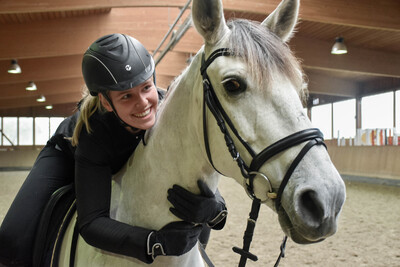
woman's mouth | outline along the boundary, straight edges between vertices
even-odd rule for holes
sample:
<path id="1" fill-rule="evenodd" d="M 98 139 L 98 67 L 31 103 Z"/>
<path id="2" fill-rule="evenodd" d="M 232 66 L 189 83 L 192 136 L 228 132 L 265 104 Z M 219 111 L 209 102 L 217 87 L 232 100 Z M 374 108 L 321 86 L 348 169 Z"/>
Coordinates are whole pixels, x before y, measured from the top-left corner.
<path id="1" fill-rule="evenodd" d="M 148 108 L 143 112 L 139 113 L 137 113 L 133 114 L 134 117 L 141 118 L 145 117 L 150 114 L 151 110 L 151 107 L 150 107 Z"/>

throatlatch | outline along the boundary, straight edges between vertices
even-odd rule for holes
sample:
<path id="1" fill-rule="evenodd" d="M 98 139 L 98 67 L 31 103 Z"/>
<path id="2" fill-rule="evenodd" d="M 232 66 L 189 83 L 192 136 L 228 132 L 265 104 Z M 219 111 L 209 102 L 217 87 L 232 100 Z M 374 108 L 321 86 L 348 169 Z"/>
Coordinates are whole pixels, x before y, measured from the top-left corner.
<path id="1" fill-rule="evenodd" d="M 203 80 L 203 89 L 204 93 L 203 106 L 203 123 L 204 141 L 208 159 L 213 168 L 220 173 L 216 168 L 213 163 L 208 139 L 206 105 L 212 113 L 221 131 L 224 136 L 227 147 L 234 161 L 236 161 L 244 178 L 244 186 L 250 198 L 253 199 L 252 205 L 243 239 L 243 248 L 234 247 L 233 251 L 241 255 L 239 267 L 244 267 L 248 258 L 254 261 L 258 260 L 257 256 L 249 252 L 250 247 L 260 207 L 262 201 L 255 196 L 253 183 L 254 179 L 257 175 L 261 175 L 269 184 L 270 190 L 267 195 L 268 198 L 275 200 L 275 206 L 277 213 L 281 207 L 281 200 L 282 194 L 292 174 L 299 163 L 309 150 L 316 145 L 321 145 L 326 146 L 323 140 L 323 135 L 319 129 L 314 128 L 302 130 L 286 137 L 272 144 L 257 154 L 251 147 L 239 134 L 229 117 L 226 113 L 217 97 L 207 73 L 207 69 L 212 62 L 220 56 L 234 56 L 233 52 L 227 48 L 216 49 L 206 61 L 203 53 L 202 64 L 200 70 Z M 274 192 L 272 185 L 267 176 L 258 170 L 272 157 L 282 152 L 304 142 L 308 142 L 292 162 L 283 179 L 277 192 Z M 234 134 L 240 142 L 246 149 L 253 159 L 249 167 L 240 155 L 230 134 L 229 130 Z M 278 266 L 281 258 L 285 256 L 285 249 L 287 236 L 285 236 L 282 242 L 280 254 L 274 266 Z M 228 123 L 229 129 L 226 126 Z"/>

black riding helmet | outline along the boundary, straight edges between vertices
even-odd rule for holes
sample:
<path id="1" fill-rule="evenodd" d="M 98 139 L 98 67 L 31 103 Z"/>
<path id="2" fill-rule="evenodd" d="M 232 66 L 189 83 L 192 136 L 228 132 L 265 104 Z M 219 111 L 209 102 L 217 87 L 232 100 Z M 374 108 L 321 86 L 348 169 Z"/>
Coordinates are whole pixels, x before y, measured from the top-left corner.
<path id="1" fill-rule="evenodd" d="M 134 38 L 123 34 L 112 34 L 101 37 L 92 44 L 84 54 L 82 62 L 82 71 L 85 82 L 91 95 L 96 96 L 100 92 L 111 106 L 114 113 L 122 125 L 130 128 L 135 131 L 140 130 L 123 121 L 119 116 L 112 102 L 107 93 L 109 91 L 123 91 L 134 87 L 146 81 L 153 76 L 154 84 L 155 82 L 155 67 L 154 62 L 151 56 L 142 44 Z"/>
<path id="2" fill-rule="evenodd" d="M 99 93 L 105 94 L 108 90 L 117 91 L 123 91 L 136 86 L 144 82 L 153 76 L 155 67 L 152 57 L 142 44 L 134 38 L 123 34 L 111 34 L 102 37 L 95 41 L 88 49 L 83 56 L 82 67 L 83 77 L 91 95 L 95 96 Z"/>

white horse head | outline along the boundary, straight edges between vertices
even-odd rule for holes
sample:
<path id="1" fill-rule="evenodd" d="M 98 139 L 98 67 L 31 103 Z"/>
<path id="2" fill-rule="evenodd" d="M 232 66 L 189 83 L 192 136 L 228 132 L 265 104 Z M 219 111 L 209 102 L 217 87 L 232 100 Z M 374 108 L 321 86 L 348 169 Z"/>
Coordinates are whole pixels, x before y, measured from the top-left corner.
<path id="1" fill-rule="evenodd" d="M 330 160 L 325 147 L 314 143 L 294 167 L 285 186 L 281 187 L 282 180 L 295 159 L 312 140 L 320 138 L 316 130 L 311 131 L 318 135 L 310 141 L 308 131 L 312 126 L 303 109 L 301 100 L 306 93 L 303 82 L 303 75 L 298 63 L 285 43 L 290 37 L 296 24 L 299 0 L 285 0 L 261 25 L 240 19 L 226 24 L 221 0 L 194 0 L 192 6 L 192 17 L 197 30 L 203 36 L 205 44 L 188 67 L 173 83 L 164 102 L 160 108 L 156 125 L 146 135 L 147 146 L 139 145 L 124 168 L 116 178 L 112 196 L 112 217 L 125 223 L 157 230 L 172 221 L 179 220 L 169 210 L 170 204 L 167 200 L 167 191 L 174 184 L 178 184 L 198 194 L 197 179 L 204 179 L 213 191 L 217 189 L 219 176 L 216 169 L 224 175 L 235 179 L 249 191 L 247 184 L 251 184 L 250 195 L 264 202 L 273 209 L 277 208 L 280 223 L 284 232 L 297 243 L 308 243 L 320 241 L 336 232 L 337 219 L 345 198 L 345 189 L 343 181 Z M 100 251 L 90 247 L 80 238 L 76 258 L 76 266 L 141 266 L 145 264 L 134 259 Z M 231 151 L 227 150 L 226 139 L 210 109 L 204 102 L 204 83 L 213 87 L 213 100 L 219 99 L 220 104 L 217 113 L 225 112 L 226 129 L 234 144 L 234 149 L 227 138 Z M 195 246 L 191 251 L 179 257 L 156 257 L 153 266 L 204 266 L 198 250 Z M 250 183 L 248 177 L 244 182 L 243 173 L 249 172 L 237 166 L 241 161 L 245 166 L 260 165 L 255 169 L 263 175 L 250 175 L 254 178 Z M 59 258 L 67 265 L 69 257 L 68 251 Z M 70 238 L 66 238 L 62 247 L 67 251 Z M 203 65 L 202 73 L 208 76 L 205 83 L 200 70 Z M 272 146 L 274 154 L 263 149 Z M 306 139 L 298 138 L 299 134 L 305 133 Z M 282 140 L 284 150 L 277 141 Z M 254 156 L 258 164 L 252 163 Z M 72 231 L 70 226 L 68 234 Z"/>
<path id="2" fill-rule="evenodd" d="M 312 127 L 311 123 L 303 110 L 301 99 L 305 93 L 301 68 L 285 43 L 291 36 L 297 20 L 299 1 L 291 0 L 284 0 L 273 13 L 259 25 L 247 21 L 239 20 L 225 23 L 221 1 L 194 1 L 192 9 L 194 24 L 205 41 L 204 52 L 207 59 L 214 50 L 227 47 L 235 56 L 222 56 L 215 59 L 207 69 L 208 76 L 221 105 L 232 121 L 240 136 L 257 154 L 273 143 L 290 135 Z M 268 179 L 273 187 L 273 191 L 277 192 L 290 165 L 305 144 L 304 142 L 296 146 L 287 149 L 275 155 L 262 165 L 260 172 L 266 175 L 268 181 L 260 175 L 256 176 L 254 182 L 254 195 L 271 207 L 278 206 L 279 221 L 284 232 L 296 242 L 305 243 L 320 241 L 336 232 L 338 216 L 345 198 L 345 189 L 343 181 L 331 162 L 324 146 L 316 146 L 308 151 L 295 169 L 281 195 L 281 205 L 275 205 L 275 200 L 267 197 L 270 185 Z M 240 170 L 235 164 L 226 149 L 223 138 L 212 118 L 208 118 L 208 122 L 211 153 L 215 168 L 225 175 L 234 178 L 240 183 L 243 179 Z M 253 157 L 236 138 L 235 143 L 243 160 L 250 166 Z M 197 69 L 200 64 L 200 55 L 195 64 Z"/>

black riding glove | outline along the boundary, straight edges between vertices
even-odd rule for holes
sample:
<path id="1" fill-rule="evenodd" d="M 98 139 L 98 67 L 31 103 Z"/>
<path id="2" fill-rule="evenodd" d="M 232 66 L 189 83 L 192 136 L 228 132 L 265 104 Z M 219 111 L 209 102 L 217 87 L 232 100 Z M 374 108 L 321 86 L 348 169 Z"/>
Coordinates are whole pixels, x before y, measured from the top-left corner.
<path id="1" fill-rule="evenodd" d="M 185 221 L 199 224 L 206 223 L 212 228 L 226 218 L 227 212 L 224 202 L 221 196 L 217 197 L 209 188 L 203 180 L 198 180 L 198 184 L 201 194 L 197 195 L 192 193 L 178 185 L 174 185 L 173 188 L 168 190 L 168 199 L 174 207 L 171 207 L 170 210 L 174 215 Z M 217 229 L 223 228 L 221 227 Z"/>
<path id="2" fill-rule="evenodd" d="M 190 223 L 181 221 L 179 222 L 173 222 L 168 224 L 158 231 L 153 231 L 148 235 L 147 244 L 147 254 L 154 260 L 156 256 L 162 255 L 175 256 L 179 256 L 191 250 L 196 243 L 201 232 L 203 227 L 201 225 L 195 226 Z"/>

